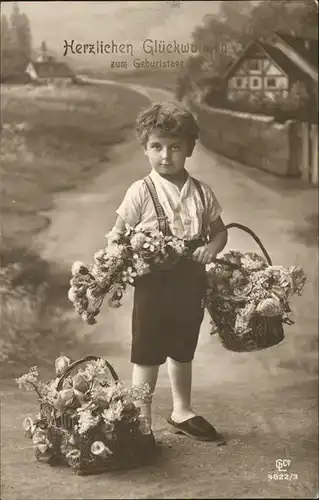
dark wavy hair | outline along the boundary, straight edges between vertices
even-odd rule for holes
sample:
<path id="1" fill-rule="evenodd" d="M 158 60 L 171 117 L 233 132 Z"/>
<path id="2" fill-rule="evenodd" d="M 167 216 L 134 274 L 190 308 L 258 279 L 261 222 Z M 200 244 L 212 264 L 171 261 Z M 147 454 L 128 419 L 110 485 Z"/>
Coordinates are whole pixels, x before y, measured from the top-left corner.
<path id="1" fill-rule="evenodd" d="M 196 142 L 199 136 L 199 127 L 192 113 L 186 109 L 173 102 L 165 102 L 161 103 L 155 103 L 140 113 L 137 118 L 136 123 L 136 135 L 141 144 L 145 147 L 147 143 L 149 135 L 154 132 L 159 133 L 159 132 L 164 136 L 171 136 L 186 140 L 188 145 L 188 151 L 189 157 L 192 153 Z"/>

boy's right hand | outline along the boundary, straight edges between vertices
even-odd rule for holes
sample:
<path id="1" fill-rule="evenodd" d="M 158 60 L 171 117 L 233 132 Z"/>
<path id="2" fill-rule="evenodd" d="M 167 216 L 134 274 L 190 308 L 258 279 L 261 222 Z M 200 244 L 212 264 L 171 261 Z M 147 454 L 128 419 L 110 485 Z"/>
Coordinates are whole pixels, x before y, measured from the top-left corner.
<path id="1" fill-rule="evenodd" d="M 215 252 L 213 252 L 209 246 L 210 245 L 204 245 L 202 246 L 201 246 L 196 249 L 195 250 L 192 255 L 193 260 L 206 265 L 211 263 L 216 257 Z"/>

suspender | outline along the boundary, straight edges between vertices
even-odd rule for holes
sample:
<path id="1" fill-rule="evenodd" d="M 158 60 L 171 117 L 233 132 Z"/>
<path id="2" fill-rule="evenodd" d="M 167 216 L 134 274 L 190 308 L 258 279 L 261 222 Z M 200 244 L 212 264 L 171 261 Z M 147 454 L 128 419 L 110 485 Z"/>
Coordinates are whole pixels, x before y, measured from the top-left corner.
<path id="1" fill-rule="evenodd" d="M 155 186 L 153 181 L 149 175 L 143 179 L 147 187 L 153 202 L 159 226 L 159 230 L 165 235 L 171 234 L 169 226 L 168 221 L 163 208 L 159 201 Z M 207 240 L 204 221 L 205 219 L 205 199 L 203 190 L 201 185 L 199 181 L 193 177 L 191 177 L 200 196 L 203 207 L 202 232 L 202 236 L 205 241 Z"/>
<path id="2" fill-rule="evenodd" d="M 191 178 L 195 185 L 200 196 L 203 208 L 202 225 L 201 231 L 201 235 L 204 241 L 207 242 L 209 238 L 208 232 L 208 228 L 206 228 L 205 219 L 206 206 L 204 194 L 202 186 L 199 180 L 193 177 L 191 177 Z"/>
<path id="3" fill-rule="evenodd" d="M 145 182 L 148 189 L 154 205 L 159 226 L 159 231 L 163 233 L 165 235 L 163 236 L 171 234 L 170 227 L 169 229 L 168 221 L 162 206 L 159 201 L 155 186 L 153 181 L 150 176 L 148 176 L 144 178 L 144 182 Z"/>

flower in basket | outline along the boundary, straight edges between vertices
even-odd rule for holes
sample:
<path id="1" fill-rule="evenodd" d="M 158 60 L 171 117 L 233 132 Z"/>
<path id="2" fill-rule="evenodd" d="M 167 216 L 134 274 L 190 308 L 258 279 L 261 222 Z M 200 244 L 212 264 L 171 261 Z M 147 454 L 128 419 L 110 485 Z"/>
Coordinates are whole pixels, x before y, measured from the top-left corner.
<path id="1" fill-rule="evenodd" d="M 95 427 L 100 423 L 101 419 L 100 415 L 93 416 L 91 409 L 84 407 L 82 407 L 77 409 L 78 415 L 78 423 L 75 428 L 79 435 L 83 435 L 85 434 L 91 429 Z"/>
<path id="2" fill-rule="evenodd" d="M 36 428 L 36 424 L 33 421 L 31 417 L 25 417 L 25 418 L 23 421 L 22 426 L 25 432 L 25 437 L 30 438 L 32 438 Z"/>
<path id="3" fill-rule="evenodd" d="M 55 366 L 56 376 L 59 377 L 60 377 L 70 364 L 71 362 L 71 360 L 65 356 L 59 356 L 55 361 Z"/>
<path id="4" fill-rule="evenodd" d="M 62 390 L 58 393 L 56 403 L 56 407 L 62 412 L 65 408 L 70 407 L 76 405 L 76 400 L 74 392 L 73 388 L 69 389 Z"/>
<path id="5" fill-rule="evenodd" d="M 40 412 L 34 422 L 31 417 L 26 417 L 22 423 L 27 437 L 32 438 L 36 459 L 47 462 L 64 462 L 74 469 L 80 469 L 85 464 L 92 464 L 94 468 L 95 461 L 108 461 L 113 454 L 114 445 L 119 454 L 117 443 L 122 443 L 121 435 L 126 439 L 132 439 L 138 432 L 142 433 L 143 427 L 140 418 L 140 411 L 136 401 L 149 401 L 152 396 L 149 386 L 127 388 L 121 382 L 114 380 L 114 369 L 102 359 L 90 361 L 83 358 L 87 363 L 85 368 L 78 368 L 76 372 L 71 375 L 71 370 L 61 378 L 58 386 L 52 381 L 44 382 L 40 381 L 37 367 L 32 367 L 27 374 L 21 376 L 17 381 L 20 387 L 26 390 L 35 390 L 40 404 Z M 68 387 L 64 389 L 62 382 L 68 381 Z M 58 357 L 54 365 L 60 366 Z M 135 445 L 131 444 L 132 451 Z"/>
<path id="6" fill-rule="evenodd" d="M 32 438 L 34 448 L 35 452 L 36 458 L 41 461 L 48 461 L 52 458 L 53 454 L 53 444 L 50 440 L 48 434 L 48 429 L 36 428 Z"/>
<path id="7" fill-rule="evenodd" d="M 132 235 L 131 240 L 131 244 L 133 251 L 138 252 L 141 250 L 142 250 L 144 243 L 146 243 L 147 239 L 146 235 L 142 232 L 141 231 L 134 232 L 136 233 Z"/>
<path id="8" fill-rule="evenodd" d="M 128 285 L 134 285 L 136 278 L 157 268 L 170 268 L 176 264 L 181 257 L 187 255 L 188 249 L 182 240 L 172 236 L 165 236 L 158 230 L 149 231 L 143 228 L 136 230 L 127 227 L 125 234 L 117 235 L 117 241 L 98 251 L 94 255 L 94 262 L 91 266 L 87 266 L 80 262 L 75 262 L 72 267 L 72 276 L 68 297 L 73 304 L 76 312 L 89 324 L 95 324 L 105 296 L 109 294 L 108 304 L 112 307 L 119 307 Z"/>
<path id="9" fill-rule="evenodd" d="M 260 301 L 257 306 L 256 308 L 256 312 L 261 315 L 264 316 L 270 316 L 268 317 L 281 315 L 284 313 L 284 309 L 279 299 L 274 297 L 270 297 L 272 298 L 267 298 Z"/>
<path id="10" fill-rule="evenodd" d="M 72 449 L 66 453 L 65 458 L 66 461 L 70 467 L 75 469 L 79 469 L 81 461 L 81 453 L 79 449 L 73 448 L 75 449 Z"/>
<path id="11" fill-rule="evenodd" d="M 132 266 L 129 266 L 128 268 L 122 271 L 122 281 L 125 283 L 133 284 L 137 274 L 136 270 L 134 270 Z"/>
<path id="12" fill-rule="evenodd" d="M 91 446 L 90 450 L 92 454 L 101 458 L 106 458 L 110 455 L 114 455 L 113 454 L 112 450 L 101 441 L 94 441 Z"/>
<path id="13" fill-rule="evenodd" d="M 224 329 L 228 328 L 240 337 L 251 331 L 251 320 L 257 316 L 268 318 L 273 317 L 279 317 L 290 320 L 286 314 L 290 312 L 289 301 L 294 294 L 301 294 L 306 281 L 305 274 L 299 266 L 292 266 L 286 267 L 269 265 L 264 258 L 253 252 L 242 253 L 238 251 L 231 251 L 223 255 L 223 260 L 236 265 L 237 269 L 232 268 L 226 264 L 214 263 L 208 272 L 208 288 L 205 303 L 215 323 Z"/>

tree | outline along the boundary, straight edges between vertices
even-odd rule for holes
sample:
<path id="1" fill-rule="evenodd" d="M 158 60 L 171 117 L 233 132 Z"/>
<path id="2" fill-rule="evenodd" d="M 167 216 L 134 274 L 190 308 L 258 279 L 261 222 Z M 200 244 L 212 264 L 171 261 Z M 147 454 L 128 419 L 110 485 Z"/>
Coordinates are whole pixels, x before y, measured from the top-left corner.
<path id="1" fill-rule="evenodd" d="M 256 5 L 251 13 L 248 30 L 254 38 L 266 39 L 273 31 L 280 31 L 288 33 L 292 33 L 296 36 L 307 37 L 312 36 L 318 38 L 318 16 L 315 3 L 311 0 L 298 0 L 294 1 L 288 0 L 264 0 Z"/>
<path id="2" fill-rule="evenodd" d="M 256 1 L 238 0 L 236 1 L 224 1 L 220 3 L 220 9 L 218 14 L 212 14 L 204 16 L 202 24 L 196 27 L 192 35 L 193 41 L 197 48 L 197 55 L 189 58 L 185 70 L 189 77 L 188 80 L 184 75 L 182 88 L 183 92 L 186 87 L 197 87 L 198 81 L 206 77 L 218 76 L 223 78 L 230 65 L 239 58 L 244 49 L 251 40 L 258 39 L 264 40 L 271 43 L 272 34 L 276 31 L 303 37 L 318 38 L 318 14 L 314 0 L 268 0 Z"/>
<path id="3" fill-rule="evenodd" d="M 1 14 L 1 60 L 2 58 L 1 67 L 1 81 L 5 80 L 7 76 L 14 72 L 15 64 L 15 52 L 13 44 L 12 35 L 10 24 L 6 16 Z"/>
<path id="4" fill-rule="evenodd" d="M 237 42 L 244 46 L 250 41 L 251 35 L 249 31 L 249 25 L 248 20 L 254 7 L 254 3 L 251 1 L 247 1 L 237 0 L 236 2 L 228 1 L 221 3 L 220 8 L 220 14 L 222 22 L 227 23 L 227 26 L 232 30 L 234 38 L 236 38 Z"/>
<path id="5" fill-rule="evenodd" d="M 10 26 L 7 18 L 3 13 L 1 16 L 1 50 L 2 58 L 6 57 L 8 53 L 12 47 L 12 42 Z"/>
<path id="6" fill-rule="evenodd" d="M 222 77 L 230 63 L 237 59 L 248 42 L 254 39 L 267 39 L 275 31 L 280 31 L 306 37 L 318 37 L 318 15 L 315 3 L 311 0 L 265 0 L 258 2 L 237 0 L 221 2 L 219 14 L 205 16 L 202 25 L 196 27 L 193 33 L 193 42 L 198 48 L 199 53 L 210 63 L 214 73 Z"/>
<path id="7" fill-rule="evenodd" d="M 234 61 L 241 51 L 243 47 L 241 42 L 238 42 L 238 38 L 231 27 L 215 18 L 211 17 L 206 18 L 204 26 L 198 27 L 195 30 L 193 34 L 193 39 L 195 44 L 198 48 L 199 54 L 204 58 L 203 65 L 206 61 L 206 68 L 218 75 L 224 72 L 232 61 Z"/>
<path id="8" fill-rule="evenodd" d="M 193 33 L 193 41 L 199 49 L 199 53 L 211 64 L 211 71 L 218 75 L 223 74 L 229 66 L 241 53 L 244 47 L 250 39 L 248 31 L 248 22 L 250 13 L 253 8 L 253 2 L 244 0 L 233 2 L 221 2 L 220 9 L 218 15 L 206 15 L 203 20 L 203 25 L 196 27 Z"/>
<path id="9" fill-rule="evenodd" d="M 25 63 L 28 63 L 30 61 L 32 54 L 32 39 L 30 23 L 28 18 L 24 12 L 21 16 L 20 30 L 19 34 L 20 44 L 20 49 Z"/>
<path id="10" fill-rule="evenodd" d="M 30 24 L 28 17 L 23 13 L 21 15 L 19 7 L 17 2 L 13 2 L 13 5 L 11 17 L 11 30 L 13 47 L 15 51 L 15 55 L 16 65 L 20 70 L 24 69 L 27 63 L 31 57 L 32 48 L 32 44 Z"/>
<path id="11" fill-rule="evenodd" d="M 17 2 L 13 2 L 12 11 L 10 18 L 11 24 L 12 42 L 15 49 L 18 50 L 19 48 L 19 44 L 18 35 L 20 23 L 20 13 L 19 6 Z"/>

